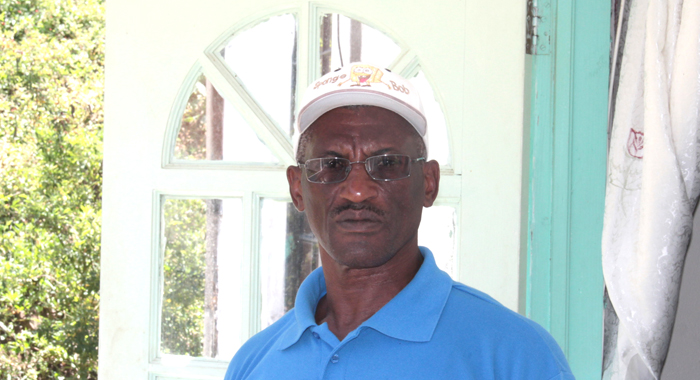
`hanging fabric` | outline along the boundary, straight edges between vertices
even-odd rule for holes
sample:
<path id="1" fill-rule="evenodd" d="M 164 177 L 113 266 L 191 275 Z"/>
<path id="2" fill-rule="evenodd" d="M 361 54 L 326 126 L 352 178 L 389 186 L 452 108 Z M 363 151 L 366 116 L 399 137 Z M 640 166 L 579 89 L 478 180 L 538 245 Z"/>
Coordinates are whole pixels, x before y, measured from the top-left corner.
<path id="1" fill-rule="evenodd" d="M 603 238 L 603 270 L 609 299 L 618 318 L 606 318 L 606 339 L 611 341 L 606 348 L 603 379 L 620 380 L 659 379 L 668 349 L 676 312 L 683 265 L 692 228 L 692 218 L 700 190 L 700 146 L 698 133 L 700 119 L 700 0 L 633 0 L 630 4 L 610 141 Z"/>

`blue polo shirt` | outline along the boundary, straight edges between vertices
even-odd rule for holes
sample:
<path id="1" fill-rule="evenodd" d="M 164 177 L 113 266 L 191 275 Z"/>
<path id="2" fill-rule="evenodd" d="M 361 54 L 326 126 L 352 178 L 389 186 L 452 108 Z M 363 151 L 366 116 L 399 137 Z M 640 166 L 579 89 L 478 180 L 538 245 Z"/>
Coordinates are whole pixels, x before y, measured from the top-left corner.
<path id="1" fill-rule="evenodd" d="M 322 268 L 311 273 L 302 284 L 297 294 L 295 307 L 275 323 L 253 337 L 242 346 L 230 363 L 225 380 L 254 379 L 350 379 L 354 380 L 371 379 L 525 379 L 548 380 L 574 378 L 563 354 L 553 338 L 539 325 L 511 311 L 483 293 L 452 280 L 449 275 L 437 268 L 432 253 L 421 246 L 424 262 L 412 281 L 387 304 L 341 341 L 329 330 L 326 323 L 317 326 L 314 315 L 318 302 L 327 292 Z"/>

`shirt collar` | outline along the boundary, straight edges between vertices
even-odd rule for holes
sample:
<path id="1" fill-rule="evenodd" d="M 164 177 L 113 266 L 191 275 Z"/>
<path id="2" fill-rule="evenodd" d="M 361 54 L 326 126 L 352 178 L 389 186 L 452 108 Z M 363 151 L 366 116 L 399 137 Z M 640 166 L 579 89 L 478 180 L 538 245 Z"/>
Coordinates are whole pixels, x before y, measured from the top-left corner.
<path id="1" fill-rule="evenodd" d="M 385 335 L 398 339 L 417 342 L 425 342 L 430 341 L 441 315 L 451 290 L 453 282 L 449 275 L 438 268 L 431 251 L 423 246 L 419 248 L 424 257 L 423 263 L 411 282 L 388 303 L 361 325 L 374 329 Z"/>
<path id="2" fill-rule="evenodd" d="M 453 283 L 451 278 L 437 267 L 431 251 L 424 247 L 420 247 L 420 251 L 424 258 L 422 265 L 410 283 L 374 315 L 362 324 L 358 328 L 368 327 L 392 338 L 417 342 L 426 342 L 430 340 L 436 327 L 451 290 Z M 303 281 L 297 293 L 294 310 L 296 323 L 281 336 L 276 347 L 281 350 L 286 349 L 298 341 L 303 333 L 311 326 L 316 326 L 315 317 L 315 312 L 318 302 L 326 293 L 326 286 L 322 268 L 318 268 L 314 271 Z"/>
<path id="3" fill-rule="evenodd" d="M 298 341 L 302 335 L 309 327 L 317 325 L 315 321 L 315 313 L 318 301 L 327 293 L 325 279 L 322 268 L 320 267 L 310 273 L 302 283 L 298 289 L 295 301 L 295 306 L 292 311 L 295 315 L 295 323 L 281 336 L 276 345 L 278 350 L 283 350 L 289 347 Z"/>

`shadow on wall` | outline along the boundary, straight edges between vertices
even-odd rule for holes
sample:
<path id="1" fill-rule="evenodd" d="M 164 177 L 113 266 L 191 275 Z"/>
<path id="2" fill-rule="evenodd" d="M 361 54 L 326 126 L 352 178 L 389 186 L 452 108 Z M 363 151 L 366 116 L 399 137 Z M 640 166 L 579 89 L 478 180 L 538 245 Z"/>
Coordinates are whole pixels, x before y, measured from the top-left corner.
<path id="1" fill-rule="evenodd" d="M 700 276 L 700 213 L 695 213 L 693 225 L 693 233 L 687 255 L 683 274 L 678 311 L 666 363 L 662 372 L 661 380 L 695 379 L 700 371 L 700 329 L 698 325 L 700 318 Z"/>

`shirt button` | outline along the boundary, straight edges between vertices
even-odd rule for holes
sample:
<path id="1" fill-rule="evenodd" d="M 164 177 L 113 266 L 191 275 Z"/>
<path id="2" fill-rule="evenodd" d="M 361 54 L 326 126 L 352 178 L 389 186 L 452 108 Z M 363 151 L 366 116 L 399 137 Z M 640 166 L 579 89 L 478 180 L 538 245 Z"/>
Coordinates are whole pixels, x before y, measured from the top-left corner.
<path id="1" fill-rule="evenodd" d="M 333 363 L 337 363 L 339 360 L 339 355 L 335 354 L 331 357 L 331 362 Z"/>
<path id="2" fill-rule="evenodd" d="M 319 339 L 320 339 L 320 337 L 318 333 L 317 332 L 313 332 L 313 334 L 312 334 L 314 338 Z"/>

